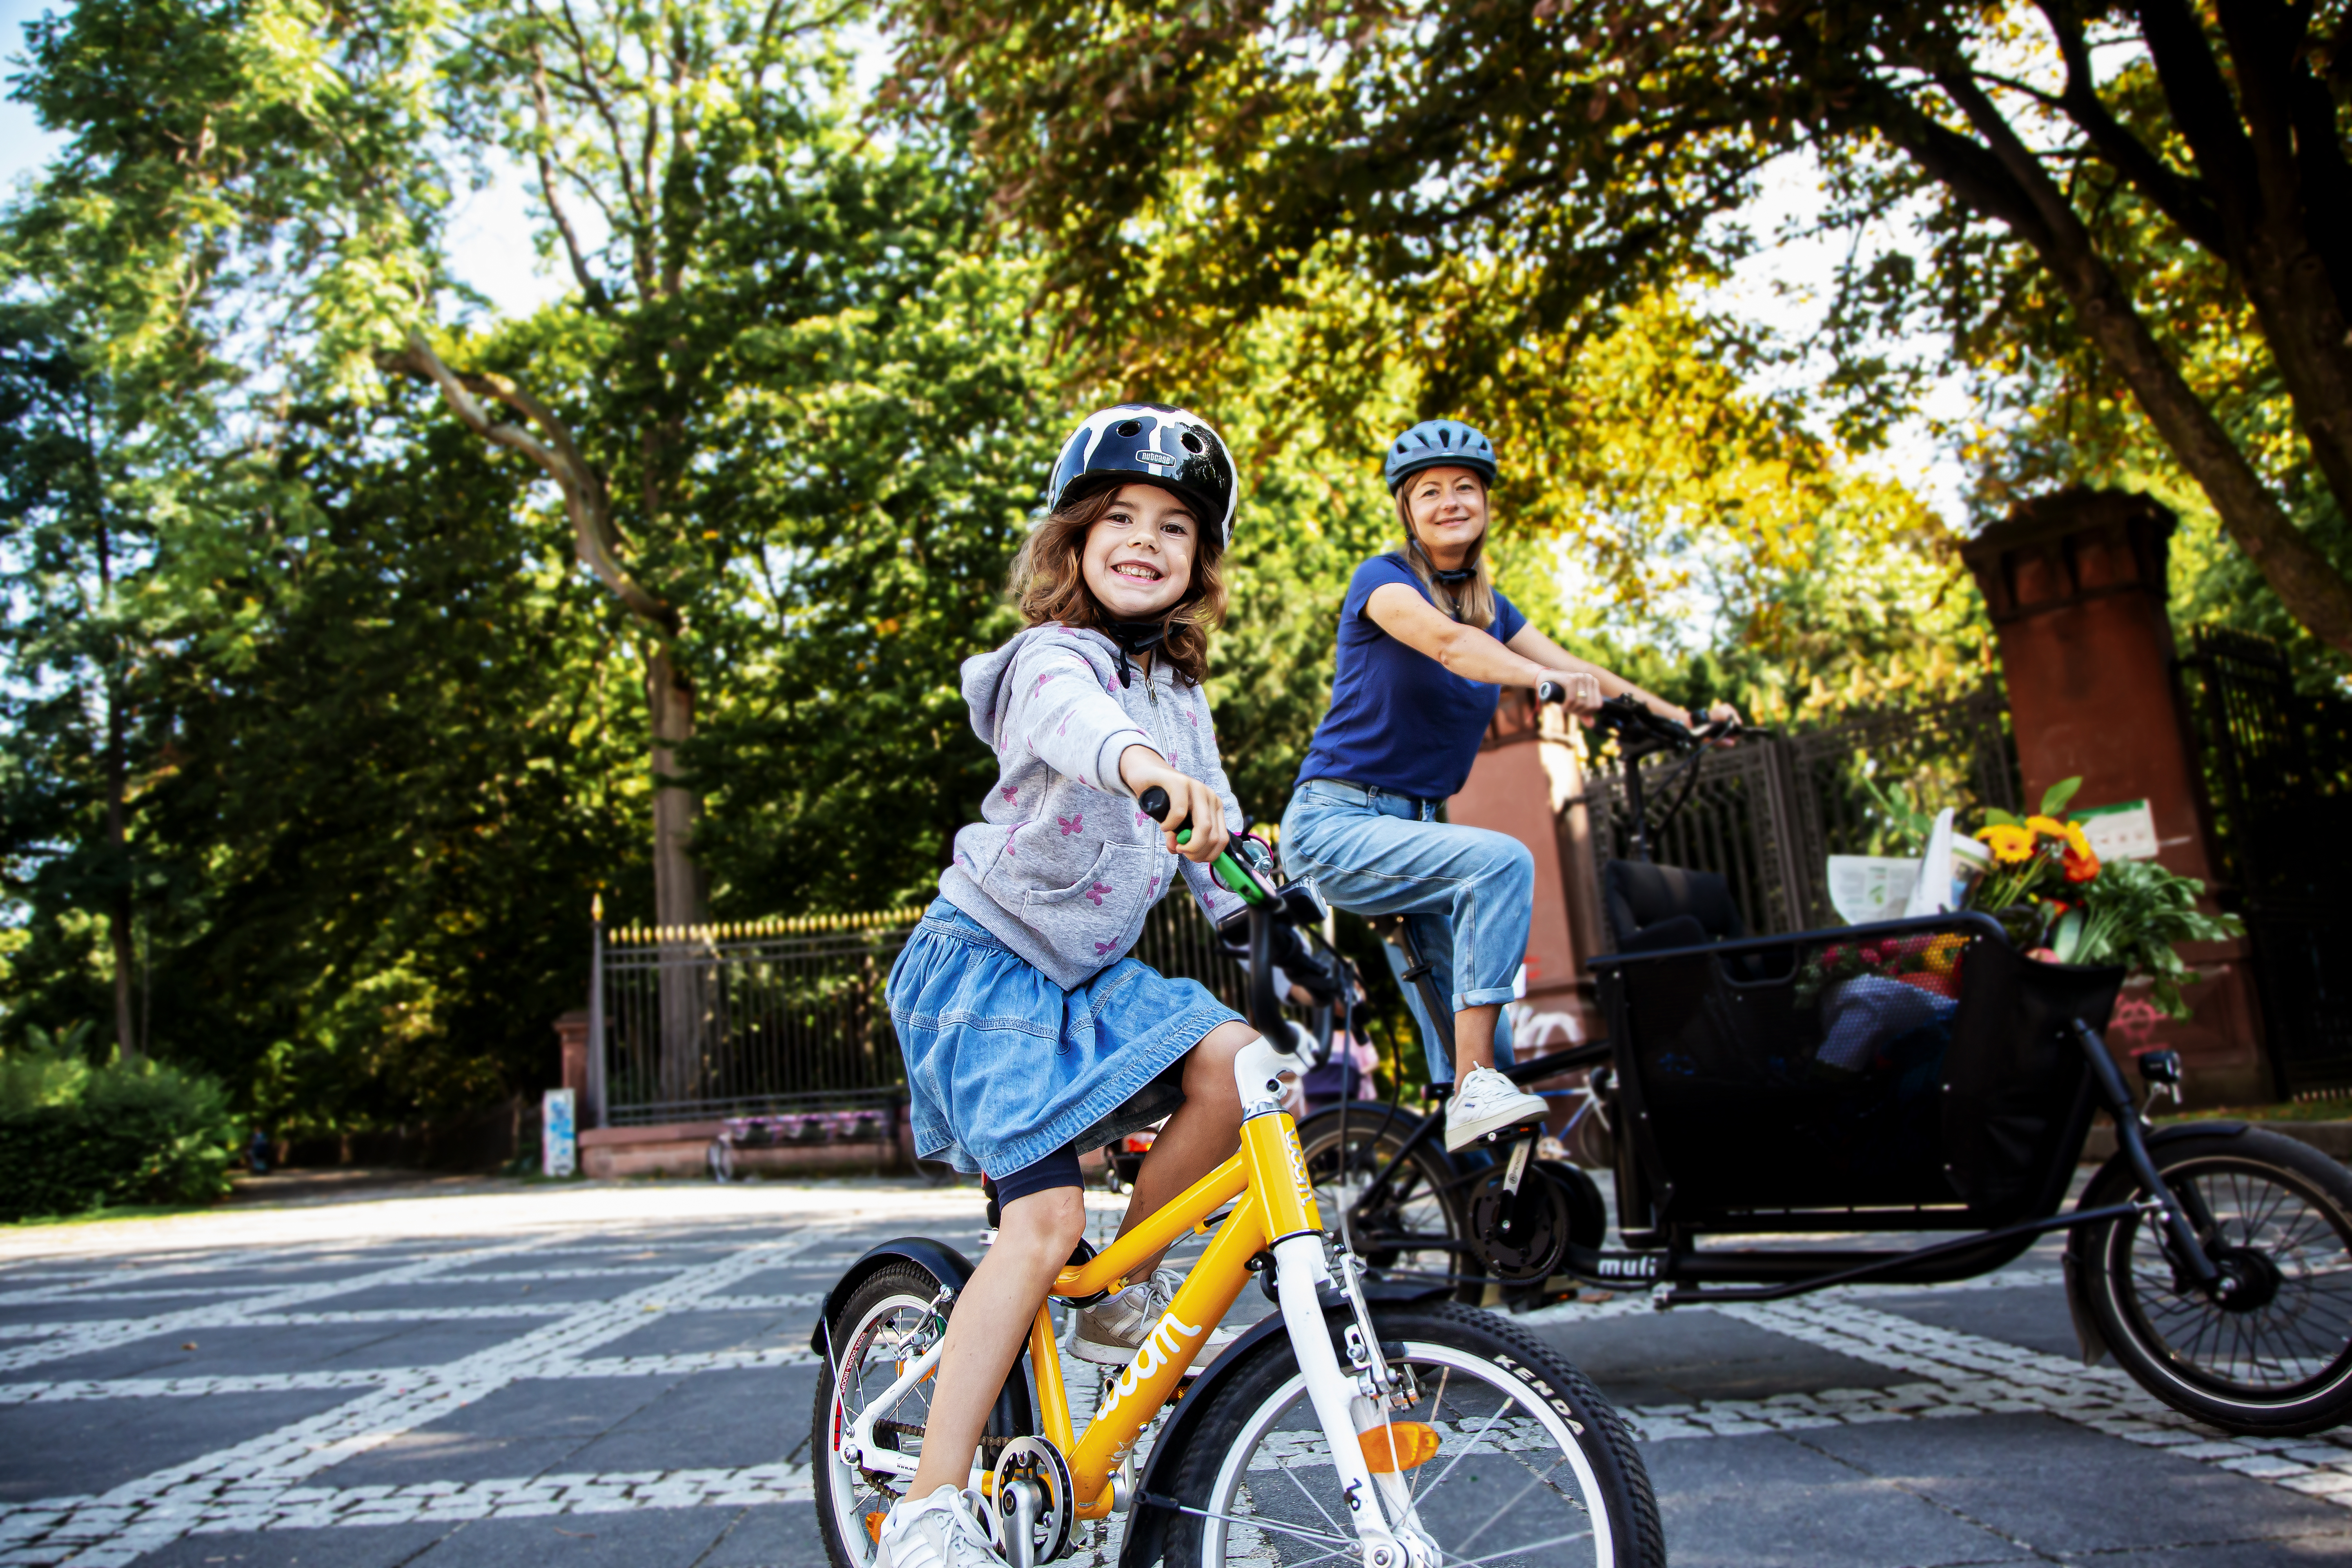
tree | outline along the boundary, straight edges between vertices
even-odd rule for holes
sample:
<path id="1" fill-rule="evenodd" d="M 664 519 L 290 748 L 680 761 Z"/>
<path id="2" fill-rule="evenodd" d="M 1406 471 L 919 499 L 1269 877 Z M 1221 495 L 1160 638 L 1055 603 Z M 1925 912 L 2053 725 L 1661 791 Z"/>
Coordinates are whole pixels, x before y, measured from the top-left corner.
<path id="1" fill-rule="evenodd" d="M 129 814 L 134 735 L 141 720 L 136 655 L 151 631 L 136 580 L 152 544 L 142 515 L 119 505 L 124 475 L 105 386 L 36 309 L 19 305 L 0 311 L 0 576 L 12 608 L 0 630 L 0 660 L 15 679 L 1 706 L 5 770 L 0 784 L 0 834 L 15 849 L 6 880 L 20 897 L 38 886 L 44 897 L 103 912 L 116 1047 L 127 1060 L 142 1057 L 146 1042 L 132 994 L 139 972 L 137 882 Z"/>
<path id="2" fill-rule="evenodd" d="M 1423 405 L 1453 408 L 1516 344 L 1740 255 L 1754 241 L 1729 222 L 1770 160 L 1801 149 L 1819 161 L 1841 221 L 1858 228 L 1927 201 L 1926 254 L 1860 252 L 1836 317 L 1858 424 L 1883 420 L 1902 382 L 1863 348 L 1874 331 L 1938 311 L 1964 355 L 2010 333 L 2021 309 L 2061 321 L 2134 400 L 2286 609 L 2338 653 L 2352 653 L 2352 582 L 2290 515 L 2283 475 L 2296 461 L 2317 469 L 2338 511 L 2352 511 L 2352 247 L 2338 7 L 2174 0 L 1972 6 L 1742 0 L 1542 0 L 1531 5 L 1160 8 L 1128 4 L 1045 15 L 1003 0 L 919 0 L 905 5 L 908 84 L 976 103 L 1002 207 L 1053 245 L 1056 284 L 1099 338 L 1126 342 L 1177 322 L 1206 344 L 1236 320 L 1290 298 L 1319 258 L 1340 258 L 1387 289 L 1448 353 Z M 2212 267 L 2244 313 L 2294 413 L 2295 446 L 2284 463 L 2232 437 L 2166 312 L 2168 278 L 2143 243 L 2154 232 Z"/>

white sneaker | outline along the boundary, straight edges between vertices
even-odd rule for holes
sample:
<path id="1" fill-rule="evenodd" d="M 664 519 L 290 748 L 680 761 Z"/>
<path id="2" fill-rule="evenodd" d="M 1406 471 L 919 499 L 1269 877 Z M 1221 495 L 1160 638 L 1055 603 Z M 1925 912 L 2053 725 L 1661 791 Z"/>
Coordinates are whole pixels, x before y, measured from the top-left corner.
<path id="1" fill-rule="evenodd" d="M 1475 1068 L 1458 1081 L 1446 1103 L 1444 1142 L 1448 1152 L 1459 1152 L 1489 1133 L 1544 1119 L 1549 1108 L 1541 1097 L 1523 1090 L 1499 1072 L 1488 1068 Z"/>
<path id="2" fill-rule="evenodd" d="M 1076 1359 L 1112 1365 L 1126 1366 L 1166 1312 L 1185 1276 L 1165 1266 L 1154 1271 L 1153 1276 L 1079 1311 L 1069 1351 Z M 1203 1366 L 1238 1335 L 1222 1327 L 1213 1330 L 1191 1364 L 1196 1368 Z"/>
<path id="3" fill-rule="evenodd" d="M 1004 1559 L 996 1552 L 968 1493 L 944 1484 L 921 1500 L 903 1499 L 892 1508 L 879 1529 L 876 1568 L 1008 1568 Z"/>

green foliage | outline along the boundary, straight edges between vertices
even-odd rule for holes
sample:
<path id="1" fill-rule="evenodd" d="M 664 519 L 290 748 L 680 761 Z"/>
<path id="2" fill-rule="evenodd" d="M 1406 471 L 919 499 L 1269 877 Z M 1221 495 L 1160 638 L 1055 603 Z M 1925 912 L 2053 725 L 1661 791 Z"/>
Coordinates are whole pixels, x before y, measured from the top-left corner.
<path id="1" fill-rule="evenodd" d="M 2244 934 L 2244 926 L 2234 916 L 2206 914 L 2198 906 L 2206 890 L 2201 880 L 2171 873 L 2152 859 L 2104 861 L 2099 875 L 2080 889 L 2082 910 L 2066 917 L 2080 921 L 2069 945 L 2053 944 L 2062 961 L 2082 963 L 2120 963 L 2135 973 L 2153 976 L 2150 1001 L 2158 1010 L 2174 1018 L 2187 1018 L 2190 1012 L 2180 987 L 2198 978 L 2179 955 L 2176 944 L 2187 942 L 2219 942 Z"/>
<path id="2" fill-rule="evenodd" d="M 236 1125 L 222 1087 L 212 1079 L 148 1063 L 92 1068 L 79 1053 L 78 1037 L 57 1041 L 37 1032 L 26 1046 L 0 1053 L 0 1222 L 84 1213 L 110 1204 L 199 1204 L 225 1194 Z"/>
<path id="3" fill-rule="evenodd" d="M 1361 280 L 1386 336 L 1334 357 L 1338 398 L 1411 364 L 1423 413 L 1558 405 L 1559 341 L 1603 336 L 1665 290 L 1716 280 L 1765 241 L 1743 219 L 1774 161 L 1801 155 L 1850 247 L 1820 340 L 1774 345 L 1727 331 L 1727 353 L 1831 360 L 1811 374 L 1840 444 L 1868 448 L 1907 416 L 1933 372 L 1956 368 L 2032 395 L 2053 366 L 2097 367 L 2063 394 L 2138 405 L 2160 440 L 2147 447 L 2172 485 L 2195 487 L 2278 604 L 2339 654 L 2352 649 L 2352 597 L 2341 533 L 2284 503 L 2298 468 L 2352 510 L 2352 438 L 2336 421 L 2352 378 L 2350 242 L 2333 219 L 2352 183 L 2339 92 L 2341 16 L 2266 5 L 2159 7 L 1633 0 L 1496 6 L 1477 0 L 1174 10 L 1129 0 L 1043 12 L 1014 0 L 899 0 L 908 85 L 970 101 L 1003 204 L 1052 250 L 1054 282 L 1105 355 L 1213 358 L 1244 323 L 1273 310 L 1320 308 L 1334 273 Z M 1988 458 L 1999 444 L 1966 426 L 1950 433 Z M 1919 353 L 1940 328 L 1947 353 Z"/>

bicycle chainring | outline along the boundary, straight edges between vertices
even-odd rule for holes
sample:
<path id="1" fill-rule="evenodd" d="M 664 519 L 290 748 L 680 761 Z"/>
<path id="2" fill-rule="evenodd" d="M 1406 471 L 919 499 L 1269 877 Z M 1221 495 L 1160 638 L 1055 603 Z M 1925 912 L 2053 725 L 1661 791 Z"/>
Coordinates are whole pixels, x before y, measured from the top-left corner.
<path id="1" fill-rule="evenodd" d="M 1003 1545 L 1005 1532 L 1013 1527 L 1013 1517 L 1006 1509 L 1013 1485 L 1028 1484 L 1037 1490 L 1039 1506 L 1032 1526 L 1030 1563 L 1040 1564 L 1053 1562 L 1066 1554 L 1071 1543 L 1074 1521 L 1074 1481 L 1064 1458 L 1049 1439 L 1024 1435 L 1007 1441 L 992 1466 L 992 1531 Z"/>

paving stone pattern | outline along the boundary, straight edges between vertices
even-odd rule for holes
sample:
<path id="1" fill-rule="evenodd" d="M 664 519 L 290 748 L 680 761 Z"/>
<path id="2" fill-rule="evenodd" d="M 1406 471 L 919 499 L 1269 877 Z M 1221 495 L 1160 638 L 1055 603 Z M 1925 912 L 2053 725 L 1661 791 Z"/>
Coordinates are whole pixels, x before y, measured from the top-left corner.
<path id="1" fill-rule="evenodd" d="M 518 1560 L 571 1568 L 814 1568 L 825 1559 L 811 1501 L 807 1424 L 819 1370 L 807 1342 L 824 1288 L 868 1243 L 909 1228 L 880 1205 L 853 1218 L 814 1206 L 759 1222 L 560 1226 L 499 1237 L 27 1259 L 0 1266 L 0 1568 L 446 1568 Z M 2352 1434 L 2291 1440 L 2231 1439 L 2169 1414 L 2112 1368 L 2081 1365 L 2048 1246 L 1997 1276 L 1941 1288 L 1853 1289 L 1785 1303 L 1654 1314 L 1640 1298 L 1548 1308 L 1519 1319 L 1586 1369 L 1623 1410 L 1643 1441 L 1676 1564 L 1933 1565 L 2038 1561 L 2138 1565 L 2352 1563 Z M 930 1227 L 969 1251 L 977 1215 Z M 1116 1529 L 1089 1542 L 1087 1561 L 1116 1561 Z M 1091 1380 L 1070 1367 L 1083 1418 Z M 1252 1290 L 1235 1319 L 1268 1310 Z"/>

